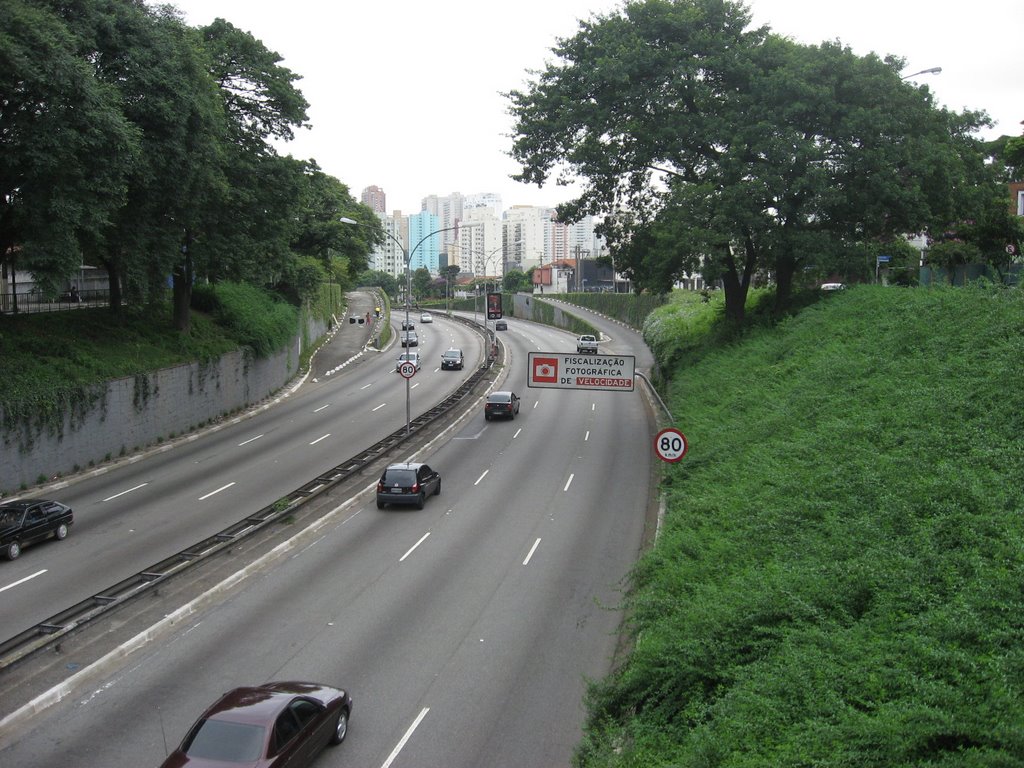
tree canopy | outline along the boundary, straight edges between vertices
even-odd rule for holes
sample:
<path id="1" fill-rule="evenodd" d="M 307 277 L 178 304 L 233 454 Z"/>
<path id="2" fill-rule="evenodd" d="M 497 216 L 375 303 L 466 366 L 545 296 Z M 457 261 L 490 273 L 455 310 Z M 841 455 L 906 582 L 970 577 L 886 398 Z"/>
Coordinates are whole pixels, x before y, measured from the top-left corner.
<path id="1" fill-rule="evenodd" d="M 521 165 L 518 180 L 540 184 L 550 178 L 583 181 L 583 193 L 558 209 L 560 218 L 571 221 L 587 214 L 607 216 L 603 231 L 616 255 L 616 266 L 640 288 L 664 292 L 686 271 L 724 282 L 727 315 L 740 320 L 749 286 L 757 274 L 771 275 L 779 308 L 787 303 L 796 277 L 826 254 L 834 259 L 863 241 L 926 230 L 953 219 L 963 204 L 960 192 L 983 177 L 982 160 L 970 132 L 987 121 L 980 113 L 955 114 L 936 106 L 928 89 L 900 80 L 900 59 L 859 56 L 838 41 L 804 46 L 753 25 L 746 5 L 729 0 L 638 0 L 626 3 L 621 11 L 582 22 L 576 36 L 557 42 L 557 58 L 523 89 L 508 93 L 514 124 L 512 155 Z"/>
<path id="2" fill-rule="evenodd" d="M 145 302 L 163 297 L 169 279 L 173 281 L 173 320 L 177 328 L 188 329 L 191 288 L 196 281 L 241 280 L 273 288 L 300 301 L 327 278 L 345 284 L 365 268 L 375 232 L 355 235 L 336 220 L 343 216 L 369 221 L 373 218 L 340 181 L 324 173 L 314 161 L 278 155 L 270 140 L 293 138 L 295 130 L 307 127 L 307 103 L 295 84 L 298 79 L 265 44 L 220 18 L 200 29 L 188 27 L 173 6 L 149 7 L 141 0 L 12 0 L 0 6 L 0 78 L 5 96 L 0 108 L 0 259 L 10 267 L 27 270 L 50 292 L 84 261 L 106 267 L 111 289 L 111 307 L 116 310 L 125 298 Z"/>

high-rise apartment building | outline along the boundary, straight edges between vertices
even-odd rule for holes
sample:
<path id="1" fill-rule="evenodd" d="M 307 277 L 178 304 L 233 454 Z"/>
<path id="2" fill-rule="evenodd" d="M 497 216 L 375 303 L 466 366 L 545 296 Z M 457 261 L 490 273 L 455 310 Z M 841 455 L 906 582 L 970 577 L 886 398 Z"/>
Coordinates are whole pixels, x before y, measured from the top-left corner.
<path id="1" fill-rule="evenodd" d="M 374 250 L 371 255 L 371 269 L 383 272 L 396 277 L 403 277 L 405 268 L 404 252 L 395 241 L 396 239 L 407 247 L 406 228 L 404 224 L 404 218 L 399 210 L 390 215 L 380 212 L 376 212 L 387 235 L 383 243 Z"/>
<path id="2" fill-rule="evenodd" d="M 502 204 L 501 195 L 494 193 L 477 193 L 465 196 L 463 203 L 463 212 L 467 215 L 470 210 L 485 208 L 490 208 L 495 216 L 500 219 L 502 216 Z"/>
<path id="3" fill-rule="evenodd" d="M 554 216 L 554 209 L 542 207 L 517 205 L 506 210 L 503 221 L 503 239 L 506 246 L 507 269 L 518 268 L 525 272 L 544 263 L 551 263 L 551 258 L 547 247 L 551 222 Z"/>
<path id="4" fill-rule="evenodd" d="M 504 274 L 504 248 L 502 223 L 489 206 L 465 209 L 466 216 L 459 228 L 459 236 L 457 256 L 461 271 L 473 273 L 478 276 L 499 277 Z"/>
<path id="5" fill-rule="evenodd" d="M 454 192 L 447 196 L 431 195 L 423 199 L 421 204 L 422 210 L 435 215 L 438 220 L 438 228 L 448 230 L 440 234 L 440 241 L 442 245 L 442 250 L 446 250 L 446 245 L 457 241 L 457 232 L 453 229 L 464 217 L 464 197 L 459 192 Z"/>
<path id="6" fill-rule="evenodd" d="M 361 203 L 365 205 L 377 214 L 386 212 L 386 196 L 384 190 L 374 184 L 363 189 L 361 196 Z"/>
<path id="7" fill-rule="evenodd" d="M 409 269 L 413 272 L 422 267 L 427 268 L 433 275 L 437 275 L 440 269 L 439 256 L 440 252 L 439 221 L 437 216 L 427 211 L 422 211 L 407 217 L 408 229 L 408 247 L 416 250 L 411 253 Z"/>

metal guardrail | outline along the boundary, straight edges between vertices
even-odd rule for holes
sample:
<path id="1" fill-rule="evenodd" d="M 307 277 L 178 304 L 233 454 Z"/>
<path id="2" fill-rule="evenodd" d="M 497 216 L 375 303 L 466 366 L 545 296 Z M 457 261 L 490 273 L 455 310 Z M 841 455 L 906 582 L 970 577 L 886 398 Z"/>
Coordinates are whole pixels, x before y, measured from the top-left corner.
<path id="1" fill-rule="evenodd" d="M 217 533 L 125 579 L 0 643 L 0 671 L 7 669 L 86 624 L 122 606 L 134 598 L 155 588 L 193 566 L 235 545 L 241 540 L 284 518 L 304 503 L 345 481 L 404 442 L 461 403 L 489 372 L 492 362 L 489 357 L 458 389 L 442 401 L 410 421 L 408 435 L 404 426 L 337 466 L 319 475 L 280 499 Z"/>

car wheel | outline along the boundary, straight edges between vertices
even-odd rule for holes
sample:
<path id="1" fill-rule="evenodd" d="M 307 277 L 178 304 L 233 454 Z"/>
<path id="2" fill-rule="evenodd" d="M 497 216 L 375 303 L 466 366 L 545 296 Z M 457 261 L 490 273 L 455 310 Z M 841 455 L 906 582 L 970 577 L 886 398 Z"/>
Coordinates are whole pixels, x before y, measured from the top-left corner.
<path id="1" fill-rule="evenodd" d="M 345 739 L 347 734 L 348 722 L 348 712 L 343 709 L 338 714 L 335 724 L 334 732 L 330 740 L 331 745 L 340 745 Z"/>
<path id="2" fill-rule="evenodd" d="M 436 489 L 434 495 L 440 495 L 441 493 L 441 482 L 442 481 L 438 480 L 437 488 Z"/>
<path id="3" fill-rule="evenodd" d="M 62 523 L 57 528 L 55 532 L 55 538 L 58 540 L 62 540 L 66 538 L 68 534 L 68 529 L 67 525 Z"/>
<path id="4" fill-rule="evenodd" d="M 489 421 L 491 417 L 490 418 L 490 414 L 486 413 L 485 414 L 485 420 Z"/>
<path id="5" fill-rule="evenodd" d="M 385 503 L 378 499 L 376 502 L 376 505 L 377 509 L 384 509 L 386 505 L 385 504 Z"/>
<path id="6" fill-rule="evenodd" d="M 21 548 L 19 542 L 13 541 L 7 545 L 5 554 L 8 560 L 15 560 L 21 554 Z"/>
<path id="7" fill-rule="evenodd" d="M 417 498 L 416 507 L 421 510 L 425 507 L 425 494 L 421 492 Z"/>

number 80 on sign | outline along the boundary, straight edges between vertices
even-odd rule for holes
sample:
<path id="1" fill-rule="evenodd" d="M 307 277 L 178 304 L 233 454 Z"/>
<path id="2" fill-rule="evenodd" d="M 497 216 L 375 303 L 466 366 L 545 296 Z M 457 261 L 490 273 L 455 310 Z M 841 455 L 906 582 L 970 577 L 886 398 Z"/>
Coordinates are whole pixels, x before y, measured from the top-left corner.
<path id="1" fill-rule="evenodd" d="M 664 461 L 672 463 L 680 461 L 688 451 L 688 443 L 682 432 L 675 428 L 667 428 L 660 431 L 655 437 L 655 449 L 658 457 Z"/>

